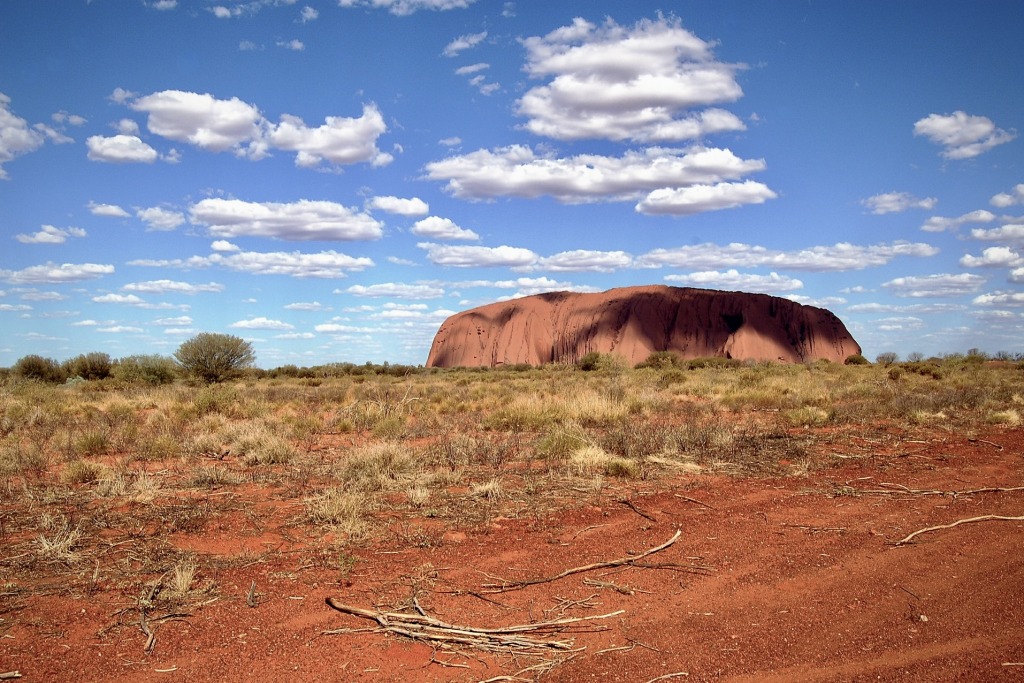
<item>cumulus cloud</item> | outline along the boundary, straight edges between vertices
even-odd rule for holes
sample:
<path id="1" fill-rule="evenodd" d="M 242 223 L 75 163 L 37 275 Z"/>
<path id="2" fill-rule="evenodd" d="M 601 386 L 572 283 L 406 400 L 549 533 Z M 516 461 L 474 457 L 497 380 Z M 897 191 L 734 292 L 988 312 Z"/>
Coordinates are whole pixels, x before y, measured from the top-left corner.
<path id="1" fill-rule="evenodd" d="M 480 240 L 479 235 L 471 230 L 462 228 L 450 219 L 436 216 L 430 216 L 416 222 L 411 229 L 412 234 L 423 237 L 445 240 Z"/>
<path id="2" fill-rule="evenodd" d="M 26 120 L 15 115 L 10 108 L 11 98 L 0 91 L 0 179 L 7 179 L 8 175 L 2 165 L 18 157 L 36 150 L 44 144 L 46 137 L 44 133 L 30 126 Z"/>
<path id="3" fill-rule="evenodd" d="M 479 33 L 462 35 L 451 41 L 444 49 L 442 54 L 447 57 L 455 57 L 460 53 L 475 46 L 484 40 L 488 34 L 487 30 Z"/>
<path id="4" fill-rule="evenodd" d="M 444 289 L 438 286 L 422 284 L 381 283 L 368 286 L 356 285 L 347 288 L 345 292 L 354 296 L 375 298 L 388 297 L 419 300 L 439 298 L 445 294 Z"/>
<path id="5" fill-rule="evenodd" d="M 931 217 L 921 226 L 921 230 L 928 232 L 933 232 L 956 231 L 965 224 L 976 223 L 987 223 L 996 220 L 996 216 L 992 213 L 986 210 L 976 210 L 955 218 L 936 216 Z"/>
<path id="6" fill-rule="evenodd" d="M 143 299 L 133 294 L 127 295 L 112 293 L 93 297 L 92 300 L 97 303 L 105 303 L 129 305 L 137 305 L 145 303 Z"/>
<path id="7" fill-rule="evenodd" d="M 241 251 L 240 247 L 226 240 L 216 240 L 211 243 L 211 249 L 215 252 L 236 252 Z"/>
<path id="8" fill-rule="evenodd" d="M 160 207 L 149 207 L 151 208 L 140 209 L 136 211 L 136 216 L 147 225 L 147 230 L 154 231 L 167 231 L 174 230 L 185 222 L 185 216 L 180 212 L 167 209 Z"/>
<path id="9" fill-rule="evenodd" d="M 959 262 L 961 266 L 970 268 L 981 267 L 1016 267 L 1024 265 L 1024 261 L 1020 254 L 1005 246 L 998 246 L 984 249 L 981 256 L 975 256 L 968 254 L 962 257 Z"/>
<path id="10" fill-rule="evenodd" d="M 417 197 L 409 198 L 401 198 L 393 196 L 376 196 L 369 200 L 366 207 L 371 210 L 379 210 L 394 214 L 406 216 L 411 216 L 426 215 L 429 211 L 429 205 L 424 201 Z"/>
<path id="11" fill-rule="evenodd" d="M 564 203 L 638 200 L 653 192 L 704 184 L 714 185 L 726 180 L 733 180 L 765 168 L 764 160 L 745 160 L 724 149 L 697 147 L 686 149 L 651 148 L 640 151 L 630 151 L 619 157 L 586 154 L 565 158 L 537 154 L 527 146 L 514 145 L 494 150 L 482 150 L 429 163 L 426 167 L 427 179 L 448 181 L 445 189 L 459 198 L 484 199 L 502 196 L 533 198 L 549 195 Z M 750 193 L 760 201 L 764 199 L 763 191 Z"/>
<path id="12" fill-rule="evenodd" d="M 204 284 L 195 284 L 165 279 L 159 280 L 131 283 L 125 285 L 121 288 L 126 291 L 147 293 L 164 294 L 170 293 L 192 295 L 200 293 L 216 293 L 224 290 L 224 285 L 212 282 Z"/>
<path id="13" fill-rule="evenodd" d="M 207 198 L 190 207 L 191 223 L 208 226 L 209 234 L 216 237 L 268 237 L 289 241 L 329 240 L 334 241 L 369 240 L 379 239 L 383 235 L 382 225 L 368 214 L 355 211 L 335 202 L 305 200 L 289 203 L 258 203 L 233 199 Z"/>
<path id="14" fill-rule="evenodd" d="M 967 295 L 975 292 L 986 282 L 984 277 L 968 273 L 941 274 L 922 276 L 912 276 L 896 278 L 882 284 L 882 287 L 887 289 L 897 297 L 926 298 L 936 298 Z"/>
<path id="15" fill-rule="evenodd" d="M 658 267 L 665 266 L 689 269 L 706 269 L 767 267 L 814 272 L 827 272 L 850 271 L 885 265 L 895 258 L 905 256 L 926 257 L 938 254 L 938 249 L 928 244 L 897 241 L 892 243 L 863 246 L 846 243 L 839 243 L 829 246 L 815 246 L 793 251 L 774 250 L 761 246 L 738 243 L 723 245 L 709 243 L 666 249 L 662 248 L 653 250 L 637 258 L 636 263 L 641 267 Z"/>
<path id="16" fill-rule="evenodd" d="M 354 257 L 331 250 L 314 253 L 288 252 L 249 252 L 241 251 L 227 254 L 215 253 L 208 256 L 196 256 L 185 259 L 141 259 L 129 261 L 127 265 L 150 267 L 168 267 L 184 269 L 196 269 L 214 267 L 222 267 L 232 271 L 263 275 L 280 275 L 298 278 L 319 278 L 326 279 L 345 278 L 350 271 L 361 271 L 375 265 L 371 258 L 363 257 Z"/>
<path id="17" fill-rule="evenodd" d="M 562 252 L 540 259 L 537 263 L 537 269 L 555 272 L 595 272 L 608 273 L 632 266 L 633 256 L 623 251 L 609 251 L 587 250 L 580 249 Z"/>
<path id="18" fill-rule="evenodd" d="M 993 196 L 990 200 L 990 204 L 999 208 L 1005 208 L 1016 205 L 1024 204 L 1024 183 L 1016 185 L 1010 192 L 1004 193 L 999 193 Z"/>
<path id="19" fill-rule="evenodd" d="M 365 105 L 361 116 L 357 118 L 338 117 L 332 116 L 326 117 L 324 125 L 314 128 L 308 127 L 300 118 L 289 115 L 282 116 L 281 123 L 270 128 L 267 137 L 270 144 L 279 149 L 296 152 L 296 165 L 304 168 L 317 167 L 324 159 L 335 164 L 352 164 L 360 162 L 371 162 L 377 165 L 384 165 L 390 161 L 390 155 L 382 152 L 376 146 L 377 139 L 388 129 L 382 116 L 374 105 Z"/>
<path id="20" fill-rule="evenodd" d="M 300 22 L 303 23 L 314 21 L 319 18 L 319 11 L 310 6 L 304 6 L 300 13 Z"/>
<path id="21" fill-rule="evenodd" d="M 93 215 L 105 217 L 126 218 L 131 215 L 121 207 L 117 205 L 109 204 L 97 203 L 90 201 L 87 207 Z"/>
<path id="22" fill-rule="evenodd" d="M 723 272 L 715 270 L 695 272 L 688 274 L 676 274 L 664 276 L 666 281 L 692 287 L 722 289 L 766 293 L 773 293 L 789 292 L 803 288 L 804 284 L 801 280 L 780 275 L 775 272 L 765 275 L 741 273 L 734 268 Z"/>
<path id="23" fill-rule="evenodd" d="M 14 239 L 22 243 L 29 244 L 62 244 L 70 237 L 82 238 L 86 236 L 86 231 L 76 227 L 71 227 L 63 229 L 50 225 L 42 225 L 40 231 L 30 234 L 21 234 L 15 235 Z"/>
<path id="24" fill-rule="evenodd" d="M 153 163 L 158 159 L 159 155 L 157 151 L 142 140 L 138 136 L 118 134 L 110 137 L 95 135 L 87 138 L 86 143 L 88 149 L 87 156 L 89 160 L 109 163 Z"/>
<path id="25" fill-rule="evenodd" d="M 725 182 L 712 185 L 699 184 L 681 188 L 664 188 L 653 191 L 635 207 L 637 212 L 652 215 L 687 215 L 742 206 L 750 204 L 760 204 L 777 197 L 776 193 L 762 183 L 748 180 L 743 182 Z"/>
<path id="26" fill-rule="evenodd" d="M 286 49 L 293 51 L 301 51 L 305 50 L 305 44 L 301 40 L 295 39 L 285 41 L 277 41 L 277 46 Z"/>
<path id="27" fill-rule="evenodd" d="M 981 241 L 1001 241 L 1015 243 L 1024 243 L 1024 223 L 1011 223 L 992 229 L 983 229 L 977 228 L 971 230 L 971 238 Z"/>
<path id="28" fill-rule="evenodd" d="M 1024 292 L 1008 292 L 1001 291 L 992 293 L 980 295 L 973 299 L 972 303 L 976 305 L 989 306 L 993 305 L 1014 306 L 1020 306 L 1024 305 Z"/>
<path id="29" fill-rule="evenodd" d="M 374 104 L 365 105 L 359 117 L 327 116 L 322 126 L 310 127 L 299 117 L 284 114 L 277 125 L 264 117 L 259 108 L 236 97 L 220 99 L 210 94 L 175 90 L 164 90 L 140 97 L 130 94 L 123 97 L 134 110 L 148 113 L 147 126 L 150 132 L 171 140 L 185 142 L 211 152 L 233 151 L 236 155 L 254 160 L 265 158 L 274 148 L 296 153 L 296 165 L 307 168 L 317 167 L 325 161 L 338 165 L 368 162 L 378 166 L 388 163 L 392 157 L 377 148 L 377 140 L 387 129 L 382 116 Z M 301 43 L 294 41 L 283 45 L 292 49 L 301 49 Z"/>
<path id="30" fill-rule="evenodd" d="M 914 136 L 924 136 L 934 143 L 943 146 L 941 154 L 944 158 L 953 160 L 973 158 L 993 148 L 1017 138 L 1016 131 L 1008 132 L 999 128 L 987 117 L 970 115 L 962 111 L 957 111 L 951 114 L 932 114 L 914 123 Z"/>
<path id="31" fill-rule="evenodd" d="M 534 78 L 550 78 L 550 82 L 527 91 L 519 102 L 519 114 L 529 118 L 525 127 L 534 134 L 563 140 L 600 139 L 660 142 L 697 138 L 714 133 L 745 129 L 743 122 L 732 113 L 718 108 L 701 109 L 710 105 L 736 101 L 743 93 L 734 76 L 739 66 L 715 61 L 712 46 L 682 27 L 679 19 L 659 17 L 655 20 L 643 20 L 631 27 L 620 26 L 609 18 L 601 27 L 579 18 L 547 35 L 523 39 L 528 55 L 525 71 Z"/>
<path id="32" fill-rule="evenodd" d="M 286 305 L 283 307 L 287 310 L 310 311 L 319 311 L 324 309 L 324 307 L 318 300 L 313 302 L 298 302 Z"/>
<path id="33" fill-rule="evenodd" d="M 113 265 L 88 263 L 80 264 L 65 263 L 60 265 L 49 263 L 33 266 L 20 270 L 0 270 L 0 279 L 12 284 L 67 283 L 80 282 L 99 278 L 105 275 L 112 274 L 115 270 Z"/>
<path id="34" fill-rule="evenodd" d="M 188 326 L 193 324 L 193 319 L 189 316 L 181 316 L 169 318 L 162 318 L 152 321 L 153 325 L 168 327 L 168 326 L 173 327 Z"/>
<path id="35" fill-rule="evenodd" d="M 477 0 L 338 0 L 339 6 L 344 8 L 357 7 L 368 7 L 386 9 L 392 14 L 399 16 L 407 16 L 421 10 L 432 10 L 441 11 L 467 8 Z"/>
<path id="36" fill-rule="evenodd" d="M 872 214 L 879 215 L 902 212 L 912 209 L 932 210 L 938 202 L 937 198 L 919 198 L 907 192 L 891 192 L 875 195 L 861 201 L 862 205 L 868 208 Z"/>
<path id="37" fill-rule="evenodd" d="M 270 330 L 285 331 L 294 329 L 294 325 L 281 321 L 269 319 L 265 317 L 255 317 L 250 319 L 238 321 L 228 326 L 232 328 L 256 330 Z"/>
<path id="38" fill-rule="evenodd" d="M 443 245 L 431 243 L 420 243 L 416 245 L 427 252 L 427 258 L 436 265 L 456 267 L 500 267 L 523 268 L 535 264 L 540 257 L 529 249 L 506 246 L 492 247 Z"/>

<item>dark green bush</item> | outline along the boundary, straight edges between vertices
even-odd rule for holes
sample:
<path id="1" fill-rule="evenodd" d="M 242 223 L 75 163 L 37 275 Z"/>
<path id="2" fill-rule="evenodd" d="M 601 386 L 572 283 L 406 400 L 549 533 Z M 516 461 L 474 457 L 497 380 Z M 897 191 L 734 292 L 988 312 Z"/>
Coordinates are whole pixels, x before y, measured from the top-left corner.
<path id="1" fill-rule="evenodd" d="M 12 369 L 14 376 L 23 379 L 55 383 L 63 383 L 67 378 L 66 373 L 55 360 L 32 354 L 23 357 L 18 360 Z"/>
<path id="2" fill-rule="evenodd" d="M 250 343 L 236 336 L 216 333 L 201 333 L 181 344 L 173 356 L 185 374 L 208 383 L 219 382 L 236 377 L 244 370 L 253 365 L 255 361 L 255 354 Z"/>
<path id="3" fill-rule="evenodd" d="M 177 378 L 177 366 L 174 360 L 170 357 L 158 355 L 135 355 L 119 359 L 112 367 L 112 375 L 115 379 L 129 383 L 144 383 L 154 385 L 169 384 Z"/>
<path id="4" fill-rule="evenodd" d="M 112 361 L 108 354 L 100 352 L 87 353 L 65 361 L 64 368 L 68 377 L 79 377 L 86 380 L 99 380 L 109 378 L 112 372 Z"/>
<path id="5" fill-rule="evenodd" d="M 849 365 L 867 365 L 871 363 L 862 355 L 860 354 L 854 354 L 849 356 L 845 359 L 844 364 Z"/>

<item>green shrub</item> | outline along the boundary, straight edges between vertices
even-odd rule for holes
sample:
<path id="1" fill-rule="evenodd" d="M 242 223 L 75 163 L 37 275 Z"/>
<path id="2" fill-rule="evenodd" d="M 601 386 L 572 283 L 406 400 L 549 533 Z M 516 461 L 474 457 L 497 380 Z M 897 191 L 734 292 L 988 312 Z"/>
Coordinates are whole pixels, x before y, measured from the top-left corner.
<path id="1" fill-rule="evenodd" d="M 845 359 L 844 364 L 847 365 L 867 365 L 871 363 L 863 355 L 859 354 L 852 354 Z"/>
<path id="2" fill-rule="evenodd" d="M 70 377 L 79 377 L 85 380 L 100 380 L 111 376 L 112 368 L 112 361 L 108 354 L 100 352 L 87 353 L 68 360 L 64 364 L 65 373 Z"/>
<path id="3" fill-rule="evenodd" d="M 67 374 L 55 360 L 32 354 L 20 358 L 11 369 L 16 377 L 23 379 L 55 383 L 61 383 L 66 380 Z"/>
<path id="4" fill-rule="evenodd" d="M 239 376 L 246 369 L 255 363 L 255 353 L 250 343 L 236 336 L 212 333 L 201 333 L 183 343 L 175 352 L 174 357 L 185 374 L 208 383 L 219 382 Z"/>
<path id="5" fill-rule="evenodd" d="M 646 359 L 635 367 L 640 368 L 667 369 L 680 367 L 683 363 L 681 358 L 676 354 L 670 351 L 657 351 L 649 355 Z"/>
<path id="6" fill-rule="evenodd" d="M 153 385 L 171 384 L 177 376 L 177 366 L 172 358 L 159 355 L 135 355 L 120 359 L 112 365 L 111 373 L 114 378 L 120 381 L 130 383 L 143 383 Z"/>

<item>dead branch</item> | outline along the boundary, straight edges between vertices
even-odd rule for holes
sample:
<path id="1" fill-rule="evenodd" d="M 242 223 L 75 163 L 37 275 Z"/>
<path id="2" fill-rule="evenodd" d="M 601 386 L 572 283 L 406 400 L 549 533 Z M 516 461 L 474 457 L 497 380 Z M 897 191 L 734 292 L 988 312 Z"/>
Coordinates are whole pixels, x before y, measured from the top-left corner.
<path id="1" fill-rule="evenodd" d="M 448 623 L 427 615 L 395 612 L 383 612 L 346 605 L 328 597 L 325 603 L 337 611 L 377 622 L 380 631 L 430 643 L 436 646 L 449 647 L 455 644 L 491 652 L 506 652 L 511 651 L 533 654 L 555 651 L 569 652 L 574 650 L 574 641 L 570 639 L 557 640 L 534 637 L 527 634 L 552 634 L 578 628 L 585 622 L 609 618 L 622 614 L 623 610 L 607 614 L 585 617 L 556 619 L 549 621 L 495 628 L 482 628 Z M 607 627 L 594 627 L 595 630 L 603 630 Z M 333 634 L 337 631 L 325 631 L 324 634 Z"/>
<path id="2" fill-rule="evenodd" d="M 946 525 L 939 525 L 921 529 L 910 534 L 894 544 L 897 546 L 905 545 L 917 536 L 928 532 L 952 528 L 963 524 L 987 521 L 1024 521 L 1024 516 L 983 515 L 983 516 L 961 519 Z"/>
<path id="3" fill-rule="evenodd" d="M 685 677 L 689 676 L 688 672 L 681 671 L 662 675 L 649 680 L 647 683 L 654 683 L 658 681 L 667 680 L 672 678 Z"/>
<path id="4" fill-rule="evenodd" d="M 610 561 L 597 563 L 568 569 L 554 576 L 538 579 L 515 581 L 507 581 L 500 584 L 484 584 L 484 593 L 498 593 L 522 589 L 532 586 L 555 581 L 572 575 L 594 570 L 633 564 L 639 560 L 665 549 L 672 545 L 681 535 L 681 530 L 677 530 L 675 534 L 666 542 L 637 555 Z"/>
<path id="5" fill-rule="evenodd" d="M 986 487 L 974 489 L 957 490 L 921 489 L 913 489 L 901 484 L 882 482 L 878 485 L 884 488 L 876 489 L 854 489 L 853 493 L 864 494 L 889 495 L 948 496 L 954 498 L 962 496 L 984 493 L 992 493 L 1024 491 L 1024 486 L 1006 487 Z"/>
<path id="6" fill-rule="evenodd" d="M 22 674 L 18 671 L 11 671 L 9 672 L 0 673 L 0 680 L 5 680 L 21 678 Z"/>
<path id="7" fill-rule="evenodd" d="M 628 507 L 637 514 L 646 519 L 652 522 L 656 523 L 658 521 L 650 515 L 639 508 L 629 499 L 623 499 L 618 502 Z"/>
<path id="8" fill-rule="evenodd" d="M 675 494 L 675 496 L 683 500 L 700 505 L 707 508 L 712 510 L 716 510 L 717 508 L 697 499 L 686 496 L 679 494 Z"/>

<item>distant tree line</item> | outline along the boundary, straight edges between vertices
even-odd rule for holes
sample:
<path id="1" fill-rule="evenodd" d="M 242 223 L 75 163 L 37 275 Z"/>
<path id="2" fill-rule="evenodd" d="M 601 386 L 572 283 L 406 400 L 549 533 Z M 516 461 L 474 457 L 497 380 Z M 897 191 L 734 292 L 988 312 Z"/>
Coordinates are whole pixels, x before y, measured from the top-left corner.
<path id="1" fill-rule="evenodd" d="M 106 380 L 124 383 L 167 384 L 183 378 L 212 384 L 238 378 L 291 378 L 312 380 L 379 375 L 397 377 L 443 371 L 418 365 L 337 362 L 312 366 L 283 365 L 272 369 L 262 369 L 254 367 L 256 356 L 250 343 L 238 337 L 223 334 L 201 333 L 183 343 L 172 355 L 135 355 L 114 359 L 102 351 L 82 354 L 61 362 L 35 354 L 25 355 L 9 368 L 0 368 L 0 381 L 9 379 L 50 383 L 69 383 Z M 989 361 L 1024 362 L 1024 353 L 1013 354 L 1003 351 L 991 355 L 974 347 L 965 353 L 954 353 L 926 358 L 919 352 L 910 352 L 902 363 L 897 352 L 884 352 L 877 355 L 875 363 L 884 366 L 898 366 L 912 372 L 937 375 L 940 365 L 954 363 L 979 363 Z M 685 360 L 668 351 L 654 353 L 636 368 L 671 370 L 741 366 L 741 361 L 723 358 L 702 358 Z M 625 367 L 621 358 L 591 351 L 573 365 L 581 371 L 616 370 Z M 492 370 L 504 372 L 523 372 L 533 370 L 533 366 L 522 363 L 502 365 Z M 845 359 L 846 365 L 871 365 L 870 361 L 859 353 Z M 458 368 L 463 372 L 489 372 L 491 368 Z"/>

